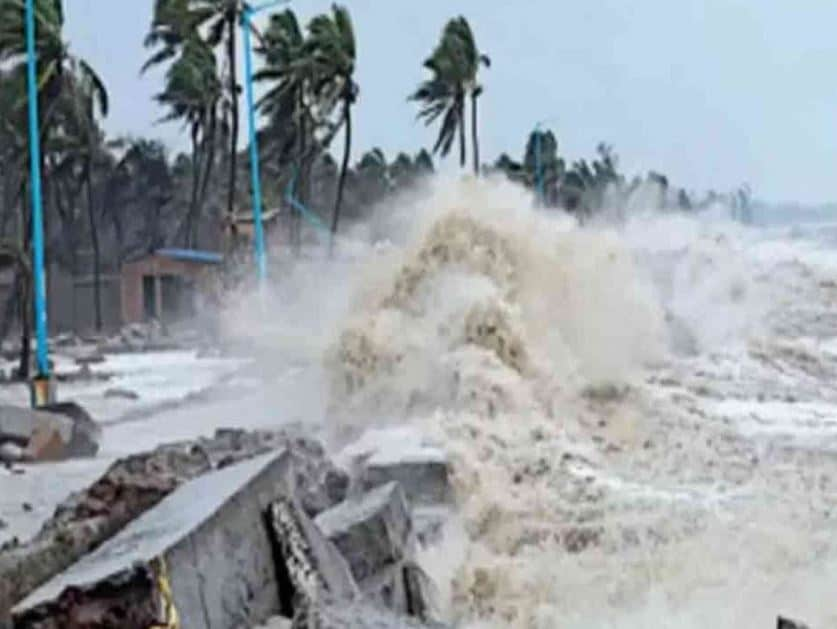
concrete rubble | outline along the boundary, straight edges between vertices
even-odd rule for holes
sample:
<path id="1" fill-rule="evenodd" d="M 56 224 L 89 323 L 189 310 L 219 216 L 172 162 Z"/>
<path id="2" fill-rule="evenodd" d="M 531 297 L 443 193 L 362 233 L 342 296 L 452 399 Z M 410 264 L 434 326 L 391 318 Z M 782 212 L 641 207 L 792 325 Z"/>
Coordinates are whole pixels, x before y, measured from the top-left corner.
<path id="1" fill-rule="evenodd" d="M 96 456 L 101 433 L 100 428 L 84 409 L 74 403 L 60 403 L 42 407 L 36 410 L 5 405 L 0 406 L 0 462 L 6 463 L 56 461 L 72 458 Z"/>
<path id="2" fill-rule="evenodd" d="M 124 629 L 171 626 L 176 615 L 180 627 L 273 627 L 288 629 L 432 627 L 431 585 L 414 561 L 419 542 L 414 529 L 412 508 L 401 485 L 393 481 L 366 490 L 367 475 L 351 496 L 349 476 L 332 463 L 319 443 L 296 432 L 251 432 L 224 430 L 212 438 L 166 446 L 116 462 L 96 484 L 66 500 L 32 540 L 0 549 L 0 628 L 117 627 Z"/>
<path id="3" fill-rule="evenodd" d="M 265 455 L 200 476 L 182 486 L 89 555 L 33 592 L 13 610 L 14 626 L 21 629 L 96 626 L 106 626 L 107 619 L 119 619 L 129 610 L 146 610 L 142 626 L 172 626 L 176 618 L 181 627 L 238 627 L 264 621 L 279 608 L 279 590 L 276 586 L 276 570 L 269 534 L 262 515 L 274 498 L 292 493 L 291 458 L 286 450 Z M 106 582 L 111 587 L 106 598 L 95 594 Z"/>

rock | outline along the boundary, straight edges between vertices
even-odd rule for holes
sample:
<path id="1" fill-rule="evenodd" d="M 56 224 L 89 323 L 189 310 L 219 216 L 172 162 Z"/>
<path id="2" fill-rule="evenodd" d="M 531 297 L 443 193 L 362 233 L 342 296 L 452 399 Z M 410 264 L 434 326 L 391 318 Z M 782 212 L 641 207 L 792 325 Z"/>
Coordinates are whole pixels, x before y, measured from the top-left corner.
<path id="1" fill-rule="evenodd" d="M 427 580 L 413 560 L 417 545 L 410 512 L 403 490 L 397 483 L 389 483 L 357 498 L 351 498 L 316 517 L 315 522 L 346 558 L 352 573 L 363 593 L 378 604 L 393 611 L 422 618 L 428 617 L 430 609 Z"/>
<path id="2" fill-rule="evenodd" d="M 116 398 L 131 400 L 138 400 L 140 396 L 134 391 L 129 389 L 119 388 L 110 388 L 105 391 L 104 397 L 109 399 Z"/>
<path id="3" fill-rule="evenodd" d="M 26 460 L 37 462 L 59 461 L 65 458 L 68 444 L 68 441 L 63 438 L 59 430 L 50 426 L 39 426 L 35 428 L 24 452 L 24 456 Z"/>
<path id="4" fill-rule="evenodd" d="M 25 460 L 25 449 L 13 443 L 10 442 L 0 445 L 0 462 L 8 464 L 17 463 L 21 462 Z"/>
<path id="5" fill-rule="evenodd" d="M 359 584 L 378 573 L 384 568 L 412 556 L 413 551 L 412 520 L 403 490 L 397 483 L 389 483 L 370 492 L 357 499 L 348 500 L 316 517 L 315 522 L 347 560 L 353 575 Z"/>
<path id="6" fill-rule="evenodd" d="M 218 430 L 212 442 L 204 445 L 211 457 L 221 465 L 226 464 L 222 457 L 229 457 L 231 452 L 250 451 L 256 448 L 276 448 L 279 444 L 289 450 L 294 460 L 296 496 L 306 514 L 311 518 L 344 500 L 349 484 L 348 475 L 337 467 L 326 456 L 325 451 L 320 443 L 312 439 L 288 431 L 278 432 L 264 431 Z"/>
<path id="7" fill-rule="evenodd" d="M 131 456 L 116 462 L 98 480 L 85 490 L 72 495 L 58 506 L 54 514 L 31 540 L 21 545 L 12 545 L 0 550 L 0 627 L 3 627 L 3 613 L 51 577 L 66 569 L 92 549 L 98 547 L 130 522 L 152 508 L 182 484 L 214 469 L 224 468 L 260 455 L 284 449 L 292 451 L 297 439 L 284 432 L 252 432 L 221 430 L 214 437 L 162 446 L 153 451 Z M 301 455 L 294 451 L 295 482 L 306 468 L 296 468 Z M 307 451 L 315 450 L 313 444 Z"/>
<path id="8" fill-rule="evenodd" d="M 435 448 L 423 447 L 413 452 L 408 452 L 392 455 L 385 452 L 378 452 L 367 460 L 362 473 L 362 483 L 365 489 L 369 489 L 395 481 L 401 485 L 410 504 L 415 505 L 441 505 L 450 504 L 453 499 L 449 476 L 449 469 L 445 453 Z"/>
<path id="9" fill-rule="evenodd" d="M 35 410 L 27 408 L 5 405 L 0 405 L 0 443 L 10 442 L 23 447 L 27 445 L 36 427 L 49 427 L 59 431 L 63 438 L 69 441 L 72 435 L 72 425 L 70 421 L 45 412 L 41 409 Z"/>
<path id="10" fill-rule="evenodd" d="M 123 629 L 144 629 L 150 626 L 171 626 L 176 616 L 179 627 L 196 628 L 254 626 L 281 611 L 272 543 L 263 515 L 271 502 L 292 492 L 293 472 L 291 459 L 287 452 L 260 456 L 189 481 L 89 555 L 33 592 L 12 610 L 15 629 L 53 629 L 79 627 L 119 627 Z M 125 613 L 131 615 L 113 624 Z"/>
<path id="11" fill-rule="evenodd" d="M 809 629 L 808 626 L 802 623 L 785 618 L 780 616 L 777 620 L 777 629 Z"/>
<path id="12" fill-rule="evenodd" d="M 438 542 L 441 538 L 444 525 L 450 518 L 452 514 L 452 508 L 445 506 L 420 506 L 413 509 L 412 513 L 414 530 L 419 543 L 423 546 L 428 546 Z"/>
<path id="13" fill-rule="evenodd" d="M 101 429 L 88 413 L 79 405 L 74 402 L 62 402 L 43 406 L 38 410 L 70 420 L 72 424 L 72 432 L 64 454 L 64 458 L 89 457 L 95 456 L 98 452 L 101 435 Z"/>

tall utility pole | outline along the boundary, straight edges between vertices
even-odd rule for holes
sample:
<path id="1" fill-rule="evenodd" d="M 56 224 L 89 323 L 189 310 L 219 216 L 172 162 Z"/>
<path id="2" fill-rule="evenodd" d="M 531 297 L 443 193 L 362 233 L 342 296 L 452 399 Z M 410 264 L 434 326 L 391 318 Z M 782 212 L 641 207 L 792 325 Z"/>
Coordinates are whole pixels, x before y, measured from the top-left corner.
<path id="1" fill-rule="evenodd" d="M 257 137 L 255 103 L 254 99 L 252 47 L 251 38 L 252 21 L 254 16 L 263 11 L 281 4 L 285 4 L 288 0 L 275 0 L 256 6 L 244 5 L 241 23 L 243 34 L 245 52 L 245 88 L 247 101 L 249 128 L 249 147 L 251 167 L 251 183 L 254 229 L 254 252 L 258 281 L 263 284 L 267 276 L 267 265 L 264 232 L 262 217 L 262 200 L 260 174 L 259 153 Z"/>
<path id="2" fill-rule="evenodd" d="M 28 108 L 29 126 L 30 168 L 30 185 L 32 201 L 31 216 L 33 259 L 32 271 L 34 282 L 34 296 L 37 375 L 33 380 L 31 401 L 33 406 L 41 406 L 51 401 L 51 392 L 47 340 L 46 284 L 44 274 L 44 236 L 40 162 L 41 164 L 38 98 L 34 0 L 26 0 L 25 21 L 27 60 Z"/>

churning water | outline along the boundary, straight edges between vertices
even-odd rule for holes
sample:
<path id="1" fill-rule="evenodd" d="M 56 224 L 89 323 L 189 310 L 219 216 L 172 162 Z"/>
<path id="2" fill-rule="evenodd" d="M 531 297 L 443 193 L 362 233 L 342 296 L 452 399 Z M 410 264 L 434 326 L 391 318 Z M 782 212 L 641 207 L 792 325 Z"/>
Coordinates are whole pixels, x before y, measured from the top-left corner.
<path id="1" fill-rule="evenodd" d="M 277 351 L 319 364 L 316 392 L 310 392 L 338 444 L 376 426 L 397 426 L 445 449 L 452 463 L 458 508 L 441 545 L 428 550 L 421 560 L 437 582 L 444 616 L 462 626 L 526 628 L 773 627 L 778 613 L 803 618 L 814 627 L 837 627 L 837 549 L 833 540 L 837 531 L 837 312 L 837 259 L 812 230 L 744 228 L 711 216 L 636 212 L 626 222 L 580 227 L 556 213 L 535 211 L 525 192 L 505 182 L 438 182 L 430 191 L 384 206 L 374 224 L 345 243 L 342 263 L 298 262 L 275 291 L 282 303 L 270 317 Z"/>

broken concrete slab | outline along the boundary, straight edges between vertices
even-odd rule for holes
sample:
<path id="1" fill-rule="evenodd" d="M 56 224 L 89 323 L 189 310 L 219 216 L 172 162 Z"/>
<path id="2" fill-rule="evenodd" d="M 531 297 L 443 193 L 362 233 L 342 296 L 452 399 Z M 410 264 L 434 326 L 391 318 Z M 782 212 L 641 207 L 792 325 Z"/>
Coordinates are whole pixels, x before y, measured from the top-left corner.
<path id="1" fill-rule="evenodd" d="M 373 490 L 358 498 L 349 499 L 316 517 L 315 522 L 346 559 L 354 577 L 360 583 L 381 572 L 385 568 L 412 556 L 415 548 L 410 510 L 403 491 L 398 483 L 390 483 Z"/>
<path id="2" fill-rule="evenodd" d="M 40 462 L 59 461 L 65 458 L 67 445 L 68 443 L 62 436 L 59 430 L 51 426 L 36 426 L 24 451 L 24 459 L 28 461 Z"/>
<path id="3" fill-rule="evenodd" d="M 391 482 L 398 482 L 402 487 L 409 502 L 414 506 L 451 504 L 454 499 L 450 483 L 448 461 L 444 452 L 435 448 L 425 446 L 413 451 L 392 452 L 380 451 L 369 457 L 365 463 L 362 475 L 362 484 L 367 490 Z"/>
<path id="4" fill-rule="evenodd" d="M 153 451 L 131 456 L 114 463 L 102 477 L 85 490 L 72 495 L 57 508 L 55 513 L 32 539 L 21 545 L 14 541 L 0 549 L 0 626 L 12 606 L 45 582 L 103 543 L 130 522 L 154 506 L 183 483 L 211 470 L 230 465 L 285 448 L 292 450 L 295 438 L 283 432 L 257 432 L 244 435 L 237 431 L 218 431 L 215 437 L 161 446 Z M 297 481 L 301 473 L 297 468 Z"/>
<path id="5" fill-rule="evenodd" d="M 344 500 L 349 486 L 349 477 L 328 458 L 322 445 L 315 440 L 295 431 L 287 430 L 280 433 L 265 431 L 219 430 L 212 441 L 206 448 L 211 457 L 221 465 L 227 463 L 222 458 L 228 456 L 231 451 L 248 451 L 260 444 L 266 444 L 275 447 L 280 444 L 291 452 L 295 463 L 296 477 L 296 496 L 305 513 L 311 518 Z"/>
<path id="6" fill-rule="evenodd" d="M 48 413 L 41 409 L 37 410 L 27 408 L 5 405 L 0 405 L 0 443 L 9 442 L 24 447 L 28 444 L 34 430 L 38 427 L 44 426 L 57 429 L 68 443 L 72 437 L 73 426 L 69 418 L 64 418 Z"/>
<path id="7" fill-rule="evenodd" d="M 38 410 L 70 420 L 72 424 L 72 431 L 70 439 L 66 446 L 65 458 L 86 457 L 95 456 L 98 452 L 101 435 L 101 429 L 85 409 L 75 402 L 60 402 L 43 406 Z"/>
<path id="8" fill-rule="evenodd" d="M 281 561 L 293 590 L 289 598 L 296 598 L 285 606 L 289 616 L 300 606 L 309 606 L 326 597 L 350 600 L 358 596 L 359 592 L 347 562 L 337 549 L 308 517 L 292 495 L 279 497 L 270 507 L 270 521 L 274 540 L 280 552 Z"/>
<path id="9" fill-rule="evenodd" d="M 13 610 L 14 628 L 44 627 L 43 618 L 55 618 L 66 624 L 74 611 L 73 597 L 80 589 L 86 593 L 85 610 L 95 610 L 103 620 L 128 605 L 175 609 L 181 627 L 195 628 L 252 626 L 281 611 L 271 543 L 264 517 L 266 508 L 280 496 L 292 494 L 293 475 L 291 457 L 284 451 L 258 457 L 205 475 L 186 483 L 99 548 L 32 593 Z M 84 626 L 135 628 L 123 623 L 116 625 L 98 624 L 86 618 Z M 96 587 L 104 588 L 110 595 L 96 598 Z M 125 584 L 138 582 L 145 585 L 126 589 Z M 170 586 L 170 593 L 163 587 L 153 587 L 163 581 Z M 56 627 L 73 627 L 59 622 Z M 136 629 L 145 629 L 148 625 L 136 625 Z"/>
<path id="10" fill-rule="evenodd" d="M 441 539 L 445 524 L 449 521 L 453 514 L 453 507 L 443 506 L 420 506 L 414 508 L 412 512 L 413 522 L 413 526 L 418 542 L 425 547 L 437 543 Z"/>

